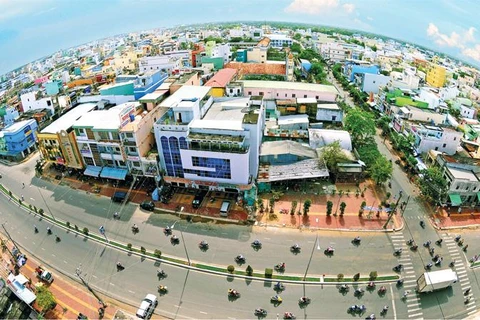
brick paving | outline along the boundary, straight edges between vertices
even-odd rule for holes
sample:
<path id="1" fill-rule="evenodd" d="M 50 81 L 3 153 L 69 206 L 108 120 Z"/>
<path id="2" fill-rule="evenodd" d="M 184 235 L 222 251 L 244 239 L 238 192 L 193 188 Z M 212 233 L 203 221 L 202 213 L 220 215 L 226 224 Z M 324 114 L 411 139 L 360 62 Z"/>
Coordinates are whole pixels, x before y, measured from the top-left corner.
<path id="1" fill-rule="evenodd" d="M 370 181 L 361 184 L 358 189 L 364 191 L 364 196 L 356 195 L 357 186 L 346 184 L 337 184 L 335 195 L 329 194 L 308 194 L 288 190 L 279 201 L 275 202 L 274 212 L 276 216 L 273 220 L 269 218 L 269 214 L 265 213 L 259 216 L 258 221 L 263 224 L 270 225 L 278 225 L 296 228 L 301 227 L 305 227 L 336 230 L 334 229 L 375 230 L 382 230 L 388 218 L 388 214 L 382 211 L 378 217 L 376 212 L 371 212 L 365 209 L 363 215 L 359 217 L 359 210 L 363 201 L 365 201 L 367 206 L 378 207 L 381 202 L 381 198 L 384 198 L 383 191 L 377 189 Z M 392 218 L 388 228 L 399 230 L 402 226 L 402 219 L 396 214 Z M 298 211 L 303 209 L 303 202 L 308 199 L 313 201 L 307 216 L 298 215 Z M 326 216 L 326 205 L 327 201 L 333 202 L 332 215 L 329 217 Z M 263 200 L 265 208 L 267 208 L 271 194 L 266 194 L 261 196 Z M 339 206 L 342 201 L 346 203 L 345 213 L 341 217 Z M 294 215 L 289 214 L 292 206 L 292 201 L 297 201 L 297 206 Z M 390 202 L 396 201 L 393 197 Z M 287 213 L 279 213 L 284 210 Z M 342 195 L 338 192 L 343 191 Z"/>
<path id="2" fill-rule="evenodd" d="M 476 227 L 480 227 L 480 212 L 474 210 L 470 208 L 462 208 L 462 212 L 453 211 L 449 214 L 448 210 L 441 208 L 432 214 L 432 221 L 437 228 L 453 228 Z"/>

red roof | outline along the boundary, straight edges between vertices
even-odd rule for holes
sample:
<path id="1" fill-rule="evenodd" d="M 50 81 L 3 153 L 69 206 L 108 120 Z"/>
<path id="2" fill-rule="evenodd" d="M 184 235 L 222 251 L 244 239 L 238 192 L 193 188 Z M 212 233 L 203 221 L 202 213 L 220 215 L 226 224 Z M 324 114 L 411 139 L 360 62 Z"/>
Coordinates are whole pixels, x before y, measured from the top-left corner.
<path id="1" fill-rule="evenodd" d="M 205 85 L 205 86 L 214 87 L 224 87 L 234 78 L 237 73 L 237 69 L 226 68 L 218 71 Z"/>

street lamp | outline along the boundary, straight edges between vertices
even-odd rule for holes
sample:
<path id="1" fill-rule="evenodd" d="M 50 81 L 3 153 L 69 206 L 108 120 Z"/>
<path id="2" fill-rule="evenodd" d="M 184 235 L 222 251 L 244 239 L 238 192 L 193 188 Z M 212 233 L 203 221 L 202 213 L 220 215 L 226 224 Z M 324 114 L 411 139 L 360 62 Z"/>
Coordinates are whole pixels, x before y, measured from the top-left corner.
<path id="1" fill-rule="evenodd" d="M 183 234 L 183 232 L 179 229 L 180 234 L 182 239 L 182 243 L 185 251 L 188 262 L 189 267 L 191 264 L 190 259 L 189 257 L 187 248 L 185 242 Z M 171 228 L 173 231 L 174 225 L 175 227 L 176 222 L 180 221 L 179 220 L 175 221 L 172 225 Z M 183 210 L 183 207 L 180 209 Z"/>
<path id="2" fill-rule="evenodd" d="M 102 306 L 104 308 L 108 307 L 107 306 L 103 300 L 96 294 L 90 286 L 85 280 L 82 275 L 81 264 L 77 267 L 75 273 L 79 278 L 85 286 L 94 296 Z"/>

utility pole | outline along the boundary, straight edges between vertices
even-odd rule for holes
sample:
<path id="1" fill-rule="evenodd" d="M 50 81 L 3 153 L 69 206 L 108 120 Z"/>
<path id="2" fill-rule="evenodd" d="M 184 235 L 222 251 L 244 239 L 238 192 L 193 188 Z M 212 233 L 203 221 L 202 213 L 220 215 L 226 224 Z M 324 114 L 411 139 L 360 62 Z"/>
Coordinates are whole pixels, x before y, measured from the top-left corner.
<path id="1" fill-rule="evenodd" d="M 19 253 L 21 254 L 19 247 L 12 238 L 7 230 L 4 225 L 4 223 L 1 224 L 7 236 L 14 245 L 18 252 Z M 10 252 L 10 249 L 9 251 L 7 246 L 7 250 L 13 255 L 11 256 L 15 258 L 12 252 Z"/>
<path id="2" fill-rule="evenodd" d="M 395 213 L 397 208 L 398 204 L 400 201 L 403 195 L 403 193 L 401 190 L 399 193 L 399 197 L 397 201 L 393 210 L 391 210 L 388 216 L 388 218 L 386 222 L 383 226 L 383 229 L 386 229 L 388 225 L 388 224 Z"/>
<path id="3" fill-rule="evenodd" d="M 311 261 L 312 261 L 313 255 L 314 252 L 316 247 L 319 248 L 319 242 L 317 245 L 318 237 L 318 233 L 317 233 L 314 245 L 313 244 L 312 250 L 309 261 L 307 265 L 306 270 L 303 279 L 304 282 L 306 279 L 306 278 Z"/>
<path id="4" fill-rule="evenodd" d="M 76 274 L 85 286 L 94 296 L 102 306 L 104 308 L 108 307 L 107 306 L 103 300 L 98 296 L 84 279 L 82 276 L 81 264 L 77 267 L 75 272 Z"/>

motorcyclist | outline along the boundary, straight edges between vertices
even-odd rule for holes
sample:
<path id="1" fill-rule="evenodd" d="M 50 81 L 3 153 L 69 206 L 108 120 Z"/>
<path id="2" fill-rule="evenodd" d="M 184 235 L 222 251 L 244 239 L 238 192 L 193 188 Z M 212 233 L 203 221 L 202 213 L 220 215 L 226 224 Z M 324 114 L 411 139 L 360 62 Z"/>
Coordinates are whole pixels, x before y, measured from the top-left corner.
<path id="1" fill-rule="evenodd" d="M 307 303 L 311 300 L 307 297 L 303 296 L 300 298 L 300 302 L 303 303 Z"/>
<path id="2" fill-rule="evenodd" d="M 166 275 L 165 271 L 161 269 L 157 269 L 157 275 L 160 276 L 165 276 Z"/>
<path id="3" fill-rule="evenodd" d="M 284 287 L 282 283 L 281 282 L 277 282 L 274 287 L 276 288 L 274 289 L 283 289 Z"/>
<path id="4" fill-rule="evenodd" d="M 380 293 L 382 293 L 386 292 L 386 287 L 385 286 L 381 286 L 379 290 Z"/>
<path id="5" fill-rule="evenodd" d="M 239 261 L 244 261 L 245 260 L 244 256 L 240 254 L 241 255 L 237 255 L 236 259 Z"/>
<path id="6" fill-rule="evenodd" d="M 411 239 L 407 241 L 407 245 L 411 245 L 415 242 L 413 241 L 415 240 Z"/>
<path id="7" fill-rule="evenodd" d="M 38 229 L 36 225 L 34 225 L 34 229 L 35 233 L 38 233 Z"/>
<path id="8" fill-rule="evenodd" d="M 418 245 L 414 245 L 410 248 L 413 250 L 417 250 L 418 249 Z"/>
<path id="9" fill-rule="evenodd" d="M 171 232 L 171 228 L 168 226 L 164 228 L 164 232 L 166 233 L 170 233 Z"/>
<path id="10" fill-rule="evenodd" d="M 431 243 L 430 239 L 428 242 L 427 240 L 424 244 L 425 247 L 429 247 Z"/>
<path id="11" fill-rule="evenodd" d="M 443 239 L 438 239 L 436 242 L 436 244 L 440 245 L 443 241 Z"/>
<path id="12" fill-rule="evenodd" d="M 256 246 L 260 246 L 261 244 L 261 242 L 257 239 L 253 241 L 253 245 Z"/>
<path id="13" fill-rule="evenodd" d="M 420 225 L 422 228 L 425 227 L 425 224 L 423 220 L 421 220 L 420 223 Z"/>
<path id="14" fill-rule="evenodd" d="M 425 267 L 427 269 L 432 269 L 430 268 L 434 265 L 432 263 L 428 263 Z"/>
<path id="15" fill-rule="evenodd" d="M 116 268 L 122 269 L 123 268 L 123 264 L 121 262 L 117 262 L 116 266 L 118 267 Z"/>
<path id="16" fill-rule="evenodd" d="M 455 238 L 456 243 L 457 242 L 461 239 L 461 235 L 457 235 Z"/>
<path id="17" fill-rule="evenodd" d="M 113 216 L 115 220 L 116 219 L 120 216 L 119 215 L 118 212 L 115 212 Z"/>
<path id="18" fill-rule="evenodd" d="M 361 240 L 362 239 L 358 236 L 354 238 L 354 242 L 360 242 Z"/>
<path id="19" fill-rule="evenodd" d="M 55 236 L 56 242 L 60 242 L 61 240 L 59 236 L 57 235 Z"/>
<path id="20" fill-rule="evenodd" d="M 135 224 L 133 224 L 132 229 L 134 230 L 138 230 L 138 226 Z"/>
<path id="21" fill-rule="evenodd" d="M 454 267 L 455 265 L 455 260 L 454 260 L 452 261 L 451 261 L 449 265 L 450 267 Z"/>
<path id="22" fill-rule="evenodd" d="M 291 248 L 295 250 L 301 249 L 300 248 L 298 244 L 294 244 Z"/>
<path id="23" fill-rule="evenodd" d="M 47 233 L 49 234 L 53 233 L 52 232 L 50 227 L 47 227 Z"/>
<path id="24" fill-rule="evenodd" d="M 397 279 L 397 285 L 402 285 L 404 281 L 403 279 L 399 279 L 398 281 Z"/>
<path id="25" fill-rule="evenodd" d="M 204 247 L 208 246 L 208 245 L 207 241 L 203 240 L 200 242 L 200 246 Z"/>
<path id="26" fill-rule="evenodd" d="M 171 238 L 172 241 L 177 241 L 178 239 L 179 238 L 175 235 L 174 234 Z"/>

